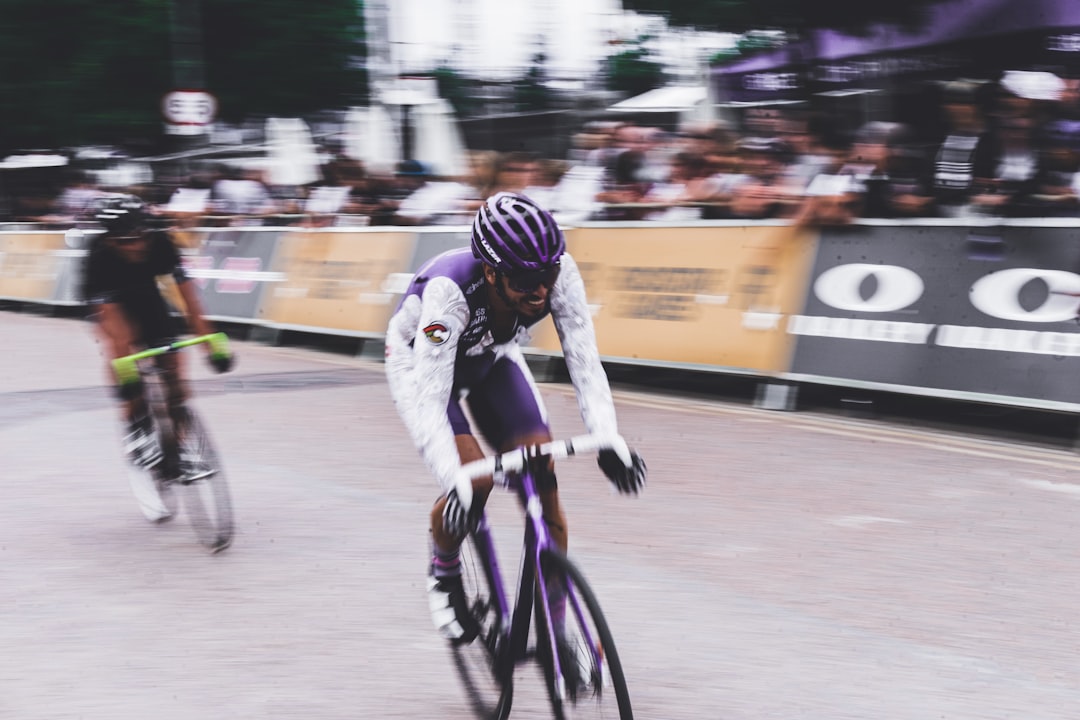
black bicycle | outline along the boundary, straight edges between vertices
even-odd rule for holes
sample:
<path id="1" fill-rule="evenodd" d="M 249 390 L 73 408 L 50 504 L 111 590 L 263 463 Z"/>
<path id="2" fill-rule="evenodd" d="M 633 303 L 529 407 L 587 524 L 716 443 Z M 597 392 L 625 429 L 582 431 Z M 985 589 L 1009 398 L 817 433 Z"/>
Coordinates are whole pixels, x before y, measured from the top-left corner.
<path id="1" fill-rule="evenodd" d="M 129 464 L 129 481 L 143 514 L 154 523 L 173 519 L 178 509 L 178 496 L 200 543 L 214 554 L 230 547 L 234 533 L 232 502 L 223 466 L 206 427 L 197 413 L 187 404 L 170 414 L 159 369 L 156 364 L 145 361 L 201 343 L 210 343 L 214 355 L 225 356 L 229 355 L 227 335 L 216 333 L 175 342 L 115 359 L 112 365 L 121 386 L 134 387 L 141 383 L 154 433 L 162 452 L 161 460 L 147 469 Z"/>
<path id="2" fill-rule="evenodd" d="M 607 448 L 613 444 L 595 436 L 584 436 L 519 449 L 464 465 L 465 475 L 471 478 L 494 476 L 497 485 L 517 492 L 526 516 L 522 565 L 513 610 L 508 602 L 489 524 L 483 514 L 463 544 L 461 553 L 463 581 L 470 610 L 481 631 L 470 644 L 451 643 L 455 665 L 478 714 L 485 719 L 506 720 L 511 710 L 515 669 L 533 658 L 541 665 L 554 717 L 560 720 L 571 718 L 613 718 L 632 720 L 633 715 L 627 685 L 612 634 L 596 597 L 577 566 L 559 550 L 546 526 L 528 458 L 552 457 L 557 459 Z M 531 619 L 536 619 L 530 634 Z"/>

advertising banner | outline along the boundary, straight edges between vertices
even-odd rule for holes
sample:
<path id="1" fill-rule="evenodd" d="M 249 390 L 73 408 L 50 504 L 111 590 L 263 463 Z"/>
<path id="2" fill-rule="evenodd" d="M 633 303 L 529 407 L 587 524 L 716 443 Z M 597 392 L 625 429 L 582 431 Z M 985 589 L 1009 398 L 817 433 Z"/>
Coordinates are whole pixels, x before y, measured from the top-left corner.
<path id="1" fill-rule="evenodd" d="M 787 319 L 787 332 L 797 339 L 792 378 L 797 379 L 829 378 L 842 384 L 864 383 L 945 396 L 983 395 L 985 400 L 1058 407 L 1060 403 L 1080 405 L 1080 327 L 1075 323 L 1080 306 L 1080 246 L 1075 241 L 1077 227 L 1037 227 L 1019 224 L 986 228 L 955 226 L 857 226 L 823 233 L 804 312 Z"/>
<path id="2" fill-rule="evenodd" d="M 788 370 L 792 343 L 781 322 L 786 315 L 801 312 L 807 274 L 812 263 L 816 234 L 784 225 L 763 224 L 754 226 L 665 227 L 661 226 L 586 226 L 567 232 L 568 249 L 581 268 L 596 328 L 600 354 L 604 359 L 667 365 L 705 366 L 710 369 L 772 374 Z M 550 321 L 545 321 L 533 336 L 534 349 L 559 353 L 558 339 Z"/>
<path id="3" fill-rule="evenodd" d="M 323 229 L 304 231 L 286 231 L 280 237 L 278 250 L 272 270 L 284 276 L 266 294 L 257 316 L 272 326 L 323 331 L 366 337 L 383 337 L 398 296 L 393 286 L 396 275 L 407 272 L 416 244 L 416 235 L 411 232 Z"/>
<path id="4" fill-rule="evenodd" d="M 0 299 L 40 302 L 51 302 L 54 298 L 60 274 L 65 265 L 70 263 L 69 251 L 63 231 L 51 232 L 24 232 L 0 233 Z"/>
<path id="5" fill-rule="evenodd" d="M 255 320 L 264 294 L 270 288 L 285 281 L 284 274 L 270 269 L 282 230 L 277 228 L 247 228 L 239 227 L 208 231 L 174 231 L 174 241 L 181 250 L 183 263 L 188 274 L 199 287 L 206 314 L 214 319 L 244 322 Z"/>

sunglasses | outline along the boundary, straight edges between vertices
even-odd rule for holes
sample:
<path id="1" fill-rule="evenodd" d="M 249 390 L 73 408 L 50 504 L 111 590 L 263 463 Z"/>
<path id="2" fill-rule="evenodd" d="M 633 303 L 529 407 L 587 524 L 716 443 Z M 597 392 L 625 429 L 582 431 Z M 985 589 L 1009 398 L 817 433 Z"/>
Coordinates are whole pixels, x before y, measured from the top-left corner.
<path id="1" fill-rule="evenodd" d="M 550 268 L 535 270 L 521 270 L 504 274 L 510 289 L 519 293 L 534 293 L 541 284 L 551 290 L 560 272 L 560 266 L 556 264 Z"/>

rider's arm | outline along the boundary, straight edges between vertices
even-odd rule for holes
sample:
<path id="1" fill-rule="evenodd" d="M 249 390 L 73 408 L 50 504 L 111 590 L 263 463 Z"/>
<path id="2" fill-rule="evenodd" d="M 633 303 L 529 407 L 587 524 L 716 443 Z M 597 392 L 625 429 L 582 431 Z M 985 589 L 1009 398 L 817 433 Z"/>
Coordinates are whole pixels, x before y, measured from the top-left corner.
<path id="1" fill-rule="evenodd" d="M 111 360 L 132 353 L 136 337 L 135 331 L 115 297 L 115 266 L 111 266 L 107 258 L 97 246 L 93 246 L 87 258 L 83 273 L 81 291 L 85 301 L 91 309 L 96 328 L 105 348 L 105 352 Z"/>
<path id="2" fill-rule="evenodd" d="M 389 385 L 397 408 L 424 460 L 444 489 L 450 489 L 461 463 L 447 412 L 453 386 L 458 343 L 469 317 L 468 306 L 459 286 L 448 278 L 436 277 L 429 282 L 422 297 L 410 296 L 391 320 L 387 335 L 386 364 Z"/>
<path id="3" fill-rule="evenodd" d="M 171 274 L 181 298 L 185 317 L 192 332 L 196 335 L 206 335 L 215 331 L 212 325 L 205 319 L 204 308 L 197 286 L 191 281 L 185 270 L 179 253 L 169 236 L 164 233 L 160 233 L 155 236 L 155 242 L 159 243 L 162 264 L 159 268 L 160 272 Z M 205 343 L 204 347 L 209 354 L 213 348 Z"/>
<path id="4" fill-rule="evenodd" d="M 600 359 L 593 325 L 582 278 L 576 263 L 566 252 L 561 259 L 561 271 L 551 293 L 551 313 L 560 341 L 565 360 L 575 391 L 582 418 L 589 433 L 615 436 L 618 432 L 615 409 L 607 376 Z"/>
<path id="5" fill-rule="evenodd" d="M 205 319 L 204 310 L 199 292 L 196 285 L 180 269 L 179 273 L 174 272 L 178 290 L 183 301 L 185 314 L 190 327 L 195 335 L 205 335 L 214 332 L 213 328 L 209 322 Z M 205 347 L 208 353 L 213 348 L 207 343 Z"/>
<path id="6" fill-rule="evenodd" d="M 135 340 L 135 334 L 120 304 L 113 302 L 100 302 L 95 304 L 95 311 L 98 327 L 106 345 L 106 350 L 111 360 L 127 355 L 133 351 Z"/>

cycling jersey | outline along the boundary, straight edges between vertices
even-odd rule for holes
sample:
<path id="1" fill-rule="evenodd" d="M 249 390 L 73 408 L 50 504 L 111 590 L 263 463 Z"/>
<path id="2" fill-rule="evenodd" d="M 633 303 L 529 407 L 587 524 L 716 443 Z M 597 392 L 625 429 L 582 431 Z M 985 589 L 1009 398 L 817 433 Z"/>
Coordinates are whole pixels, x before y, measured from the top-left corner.
<path id="1" fill-rule="evenodd" d="M 607 377 L 601 364 L 579 267 L 568 253 L 561 256 L 561 270 L 548 296 L 548 309 L 538 318 L 520 318 L 509 338 L 495 338 L 483 263 L 466 248 L 440 254 L 418 270 L 390 322 L 386 338 L 386 368 L 391 392 L 398 410 L 430 469 L 446 490 L 451 488 L 460 463 L 453 435 L 465 432 L 457 405 L 460 395 L 477 396 L 481 403 L 469 403 L 487 439 L 496 446 L 516 435 L 546 425 L 546 415 L 519 347 L 529 341 L 530 328 L 550 313 L 555 326 L 586 427 L 589 433 L 617 434 L 616 416 Z M 510 431 L 492 438 L 501 423 L 511 423 Z"/>
<path id="2" fill-rule="evenodd" d="M 187 280 L 178 251 L 165 232 L 149 232 L 145 260 L 137 263 L 127 261 L 105 243 L 104 236 L 98 236 L 91 245 L 83 271 L 83 297 L 90 305 L 117 303 L 133 326 L 139 341 L 146 345 L 156 345 L 174 338 L 178 333 L 177 324 L 157 285 L 157 276 L 172 274 L 178 284 Z"/>

